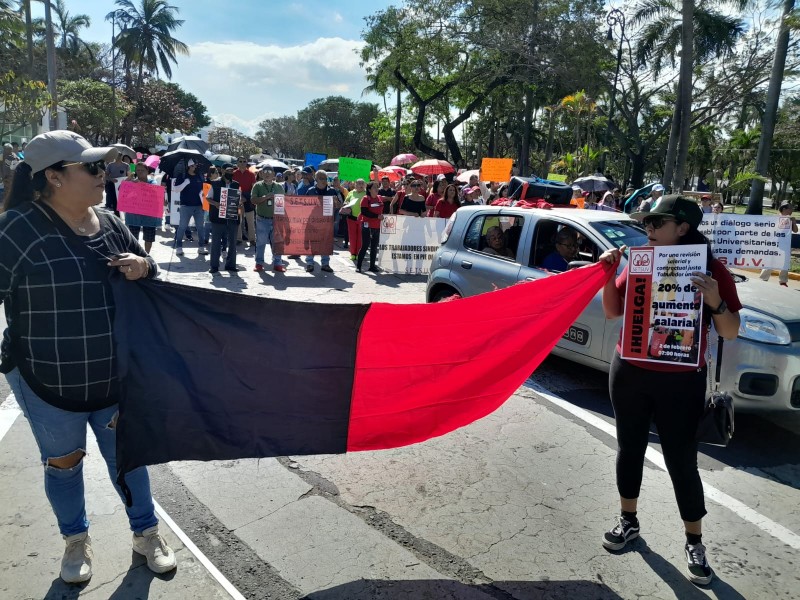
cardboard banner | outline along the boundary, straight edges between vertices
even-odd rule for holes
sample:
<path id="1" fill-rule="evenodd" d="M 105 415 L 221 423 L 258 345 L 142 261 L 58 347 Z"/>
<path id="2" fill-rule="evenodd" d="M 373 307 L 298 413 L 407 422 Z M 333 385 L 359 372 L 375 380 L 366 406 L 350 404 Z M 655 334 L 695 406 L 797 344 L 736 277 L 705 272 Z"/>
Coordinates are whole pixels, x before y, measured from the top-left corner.
<path id="1" fill-rule="evenodd" d="M 558 174 L 554 173 L 548 173 L 547 178 L 547 180 L 565 183 L 567 178 L 567 175 Z"/>
<path id="2" fill-rule="evenodd" d="M 308 152 L 305 155 L 304 166 L 313 166 L 316 170 L 321 163 L 327 159 L 327 154 L 319 154 Z"/>
<path id="3" fill-rule="evenodd" d="M 219 216 L 227 220 L 237 220 L 239 215 L 239 207 L 241 198 L 240 191 L 237 189 L 223 187 L 220 193 Z"/>
<path id="4" fill-rule="evenodd" d="M 180 192 L 174 190 L 175 182 L 173 178 L 170 182 L 170 192 L 169 213 L 170 225 L 177 228 L 180 221 L 179 210 L 180 212 Z"/>
<path id="5" fill-rule="evenodd" d="M 432 258 L 440 246 L 440 241 L 448 219 L 438 218 L 422 218 L 410 216 L 390 215 L 385 215 L 381 223 L 381 231 L 379 245 L 378 266 L 387 273 L 429 275 Z"/>
<path id="6" fill-rule="evenodd" d="M 707 272 L 707 253 L 705 244 L 675 246 L 630 248 L 629 254 L 627 288 L 624 310 L 621 355 L 622 359 L 699 366 L 702 329 L 703 297 L 690 280 L 692 272 Z"/>
<path id="7" fill-rule="evenodd" d="M 124 213 L 154 217 L 159 219 L 163 218 L 164 208 L 164 191 L 161 186 L 144 183 L 138 183 L 130 181 L 126 181 L 121 184 L 117 202 L 117 211 Z"/>
<path id="8" fill-rule="evenodd" d="M 201 200 L 204 211 L 209 211 L 209 203 L 207 197 L 208 193 L 211 189 L 212 185 L 208 183 L 204 183 L 201 194 Z"/>
<path id="9" fill-rule="evenodd" d="M 334 196 L 294 196 L 276 195 L 274 199 L 274 229 L 272 245 L 274 254 L 297 255 L 333 255 L 333 216 Z"/>
<path id="10" fill-rule="evenodd" d="M 371 172 L 372 162 L 368 160 L 345 157 L 339 158 L 339 168 L 338 173 L 341 181 L 354 181 L 360 178 L 368 180 Z"/>
<path id="11" fill-rule="evenodd" d="M 506 182 L 510 180 L 513 163 L 513 159 L 507 158 L 483 158 L 480 171 L 480 180 L 485 181 Z"/>
<path id="12" fill-rule="evenodd" d="M 758 269 L 768 268 L 781 270 L 789 268 L 791 256 L 791 218 L 780 216 L 765 216 L 726 214 L 705 214 L 699 229 L 711 242 L 712 251 L 718 260 L 729 267 L 751 268 Z"/>

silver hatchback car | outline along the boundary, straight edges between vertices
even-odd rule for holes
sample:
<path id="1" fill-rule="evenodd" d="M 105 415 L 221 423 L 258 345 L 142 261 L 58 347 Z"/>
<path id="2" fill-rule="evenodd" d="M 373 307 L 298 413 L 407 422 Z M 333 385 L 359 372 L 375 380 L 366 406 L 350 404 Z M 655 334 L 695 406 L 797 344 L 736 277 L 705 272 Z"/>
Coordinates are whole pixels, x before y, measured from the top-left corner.
<path id="1" fill-rule="evenodd" d="M 469 296 L 512 285 L 521 281 L 553 276 L 553 272 L 544 268 L 555 252 L 556 234 L 563 228 L 573 229 L 578 241 L 577 254 L 569 264 L 570 268 L 594 262 L 608 248 L 646 245 L 646 233 L 627 215 L 613 212 L 557 208 L 549 210 L 508 207 L 475 206 L 460 208 L 450 219 L 440 248 L 433 259 L 427 286 L 427 302 L 434 302 L 453 295 Z M 720 386 L 734 397 L 736 408 L 747 411 L 770 410 L 800 411 L 800 305 L 796 291 L 735 275 L 739 297 L 744 306 L 738 339 L 725 343 Z M 584 365 L 608 371 L 623 320 L 606 321 L 602 308 L 601 294 L 599 293 L 565 334 L 552 353 Z M 712 336 L 711 345 L 715 350 L 716 344 Z"/>

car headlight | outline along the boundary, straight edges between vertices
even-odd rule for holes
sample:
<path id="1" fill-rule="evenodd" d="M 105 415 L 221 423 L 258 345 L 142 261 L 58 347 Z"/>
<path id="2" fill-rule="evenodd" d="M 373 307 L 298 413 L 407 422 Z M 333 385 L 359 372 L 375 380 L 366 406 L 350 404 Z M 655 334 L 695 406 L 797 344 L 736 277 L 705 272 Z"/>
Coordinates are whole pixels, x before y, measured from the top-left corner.
<path id="1" fill-rule="evenodd" d="M 738 333 L 739 337 L 750 340 L 764 343 L 786 345 L 790 344 L 791 340 L 790 334 L 786 325 L 781 321 L 750 309 L 744 308 L 739 312 L 740 318 L 740 327 Z"/>

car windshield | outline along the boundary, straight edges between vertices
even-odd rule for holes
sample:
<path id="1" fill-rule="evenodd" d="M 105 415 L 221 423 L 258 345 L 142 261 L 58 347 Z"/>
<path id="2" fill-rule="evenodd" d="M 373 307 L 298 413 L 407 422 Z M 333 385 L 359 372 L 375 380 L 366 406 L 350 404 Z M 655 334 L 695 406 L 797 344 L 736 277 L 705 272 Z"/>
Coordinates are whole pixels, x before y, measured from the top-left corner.
<path id="1" fill-rule="evenodd" d="M 619 221 L 606 221 L 602 222 L 593 222 L 590 224 L 597 232 L 611 243 L 613 247 L 619 248 L 624 245 L 628 247 L 642 246 L 647 244 L 647 235 L 643 229 L 637 225 L 629 222 Z"/>

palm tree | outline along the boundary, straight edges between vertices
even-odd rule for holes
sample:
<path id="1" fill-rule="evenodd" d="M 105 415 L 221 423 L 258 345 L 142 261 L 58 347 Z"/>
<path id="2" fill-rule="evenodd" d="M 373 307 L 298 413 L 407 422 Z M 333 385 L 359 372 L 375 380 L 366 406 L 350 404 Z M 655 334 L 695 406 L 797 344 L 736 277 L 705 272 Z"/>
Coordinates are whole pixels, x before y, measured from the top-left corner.
<path id="1" fill-rule="evenodd" d="M 631 24 L 644 24 L 636 53 L 640 62 L 649 63 L 657 77 L 668 61 L 673 68 L 679 47 L 681 57 L 680 74 L 664 174 L 663 183 L 674 188 L 682 188 L 689 145 L 689 133 L 691 126 L 691 107 L 694 67 L 711 56 L 724 56 L 733 52 L 736 42 L 746 30 L 742 19 L 723 14 L 714 6 L 729 5 L 743 11 L 750 0 L 707 0 L 696 5 L 694 0 L 639 0 Z"/>
<path id="2" fill-rule="evenodd" d="M 189 50 L 187 45 L 172 36 L 173 31 L 182 25 L 185 21 L 176 18 L 179 9 L 163 0 L 140 0 L 140 6 L 135 6 L 132 0 L 116 0 L 115 4 L 120 8 L 109 14 L 106 18 L 114 18 L 120 23 L 122 28 L 115 38 L 114 43 L 122 54 L 127 65 L 137 65 L 136 94 L 137 98 L 142 86 L 145 69 L 158 75 L 161 70 L 169 80 L 172 75 L 172 63 L 177 63 L 177 54 L 188 55 Z"/>
<path id="3" fill-rule="evenodd" d="M 54 24 L 55 35 L 60 37 L 60 44 L 59 48 L 64 51 L 68 50 L 76 55 L 82 46 L 91 53 L 89 45 L 79 37 L 80 29 L 91 27 L 91 18 L 85 14 L 71 15 L 68 10 L 63 0 L 56 0 L 53 9 L 56 18 Z"/>

